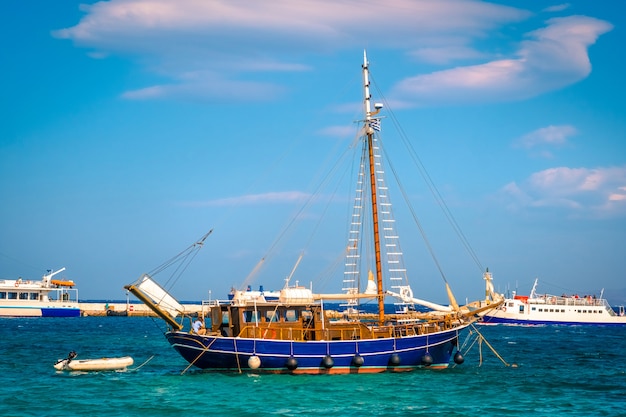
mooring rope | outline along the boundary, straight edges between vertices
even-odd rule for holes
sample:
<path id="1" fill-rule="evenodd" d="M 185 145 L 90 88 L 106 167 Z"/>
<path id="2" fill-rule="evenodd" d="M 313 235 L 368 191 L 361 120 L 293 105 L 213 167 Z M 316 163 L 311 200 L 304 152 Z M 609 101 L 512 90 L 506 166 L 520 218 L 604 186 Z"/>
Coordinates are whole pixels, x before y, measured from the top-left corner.
<path id="1" fill-rule="evenodd" d="M 487 340 L 478 330 L 473 323 L 471 326 L 481 338 L 481 341 L 484 341 L 485 343 L 499 360 L 507 366 L 507 367 L 510 366 L 495 349 Z"/>
<path id="2" fill-rule="evenodd" d="M 475 338 L 471 329 L 468 336 L 461 347 L 467 354 L 478 341 L 479 344 L 479 366 L 483 365 L 482 364 L 482 343 L 484 342 L 499 360 L 507 367 L 511 365 L 506 362 L 503 358 L 487 340 L 478 330 L 474 324 L 472 324 L 471 327 L 475 333 Z M 513 364 L 513 368 L 518 365 Z M 465 349 L 465 348 L 469 343 L 469 346 Z"/>
<path id="3" fill-rule="evenodd" d="M 242 373 L 239 357 L 239 355 L 237 349 L 236 343 L 236 339 L 233 339 L 234 345 L 235 354 L 237 362 L 238 372 L 241 373 Z"/>
<path id="4" fill-rule="evenodd" d="M 199 354 L 181 373 L 181 375 L 185 374 L 190 367 L 194 365 L 197 360 L 208 350 L 217 339 L 218 338 L 214 338 L 203 350 L 203 351 L 199 353 Z"/>
<path id="5" fill-rule="evenodd" d="M 145 365 L 151 360 L 154 358 L 154 355 L 153 355 L 149 358 L 139 366 L 133 369 L 130 369 L 130 371 L 136 371 L 138 370 Z"/>

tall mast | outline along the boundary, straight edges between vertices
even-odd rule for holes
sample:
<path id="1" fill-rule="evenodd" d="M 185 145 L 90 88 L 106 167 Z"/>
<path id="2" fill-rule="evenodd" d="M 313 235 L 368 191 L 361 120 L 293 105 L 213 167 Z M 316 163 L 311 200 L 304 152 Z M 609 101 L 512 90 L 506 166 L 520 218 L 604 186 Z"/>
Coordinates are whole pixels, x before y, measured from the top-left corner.
<path id="1" fill-rule="evenodd" d="M 363 73 L 364 95 L 365 129 L 369 159 L 370 186 L 371 192 L 372 214 L 376 270 L 379 325 L 384 325 L 384 300 L 380 243 L 378 213 L 376 175 L 374 159 L 373 140 L 374 129 L 369 125 L 372 119 L 372 115 L 378 114 L 378 109 L 372 113 L 371 108 L 371 97 L 369 87 L 369 76 L 368 63 L 366 55 L 366 51 L 364 51 Z"/>

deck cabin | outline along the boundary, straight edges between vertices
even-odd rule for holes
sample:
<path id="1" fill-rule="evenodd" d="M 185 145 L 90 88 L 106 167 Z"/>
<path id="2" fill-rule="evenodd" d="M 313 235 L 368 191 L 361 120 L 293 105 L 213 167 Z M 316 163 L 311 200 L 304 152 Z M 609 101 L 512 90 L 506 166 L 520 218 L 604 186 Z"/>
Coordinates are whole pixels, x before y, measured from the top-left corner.
<path id="1" fill-rule="evenodd" d="M 235 337 L 286 340 L 309 341 L 336 340 L 353 340 L 411 336 L 430 333 L 452 328 L 456 322 L 448 315 L 434 316 L 422 313 L 387 315 L 385 325 L 379 326 L 377 315 L 359 313 L 349 314 L 324 309 L 323 303 L 309 299 L 299 302 L 285 303 L 285 297 L 278 301 L 252 300 L 236 300 L 226 303 L 215 302 L 209 306 L 206 316 L 210 319 L 209 333 L 226 337 Z"/>

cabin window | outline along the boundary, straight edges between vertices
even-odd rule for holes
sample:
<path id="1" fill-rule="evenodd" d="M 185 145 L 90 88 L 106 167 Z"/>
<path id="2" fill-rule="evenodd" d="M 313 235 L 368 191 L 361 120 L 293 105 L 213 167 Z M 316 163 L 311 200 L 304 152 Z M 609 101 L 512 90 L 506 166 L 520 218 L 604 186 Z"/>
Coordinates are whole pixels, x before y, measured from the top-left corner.
<path id="1" fill-rule="evenodd" d="M 289 322 L 293 322 L 298 320 L 298 318 L 297 311 L 293 309 L 290 309 L 285 311 L 285 321 Z"/>
<path id="2" fill-rule="evenodd" d="M 260 321 L 259 319 L 260 315 L 258 310 L 254 311 L 244 311 L 244 321 L 248 323 L 256 323 Z"/>
<path id="3" fill-rule="evenodd" d="M 520 313 L 523 313 L 524 311 L 524 305 L 520 305 L 519 310 Z"/>
<path id="4" fill-rule="evenodd" d="M 536 307 L 531 307 L 532 312 L 533 311 L 536 311 Z"/>
<path id="5" fill-rule="evenodd" d="M 266 311 L 265 313 L 265 317 L 267 322 L 275 322 L 279 321 L 279 315 L 277 311 L 276 311 L 270 310 L 272 311 Z"/>
<path id="6" fill-rule="evenodd" d="M 8 292 L 8 299 L 13 299 L 13 300 L 17 299 L 17 294 L 19 293 L 15 292 Z"/>
<path id="7" fill-rule="evenodd" d="M 229 311 L 222 311 L 222 324 L 229 324 Z"/>
<path id="8" fill-rule="evenodd" d="M 29 293 L 27 293 L 21 292 L 23 293 L 19 293 L 19 299 L 22 300 L 28 300 Z"/>
<path id="9" fill-rule="evenodd" d="M 512 302 L 510 302 L 508 306 L 509 307 L 514 307 L 514 303 Z"/>
<path id="10" fill-rule="evenodd" d="M 3 291 L 1 292 L 0 293 L 0 299 L 6 299 L 7 297 L 7 293 Z"/>
<path id="11" fill-rule="evenodd" d="M 38 298 L 38 293 L 30 293 L 30 300 L 38 300 L 39 296 Z"/>

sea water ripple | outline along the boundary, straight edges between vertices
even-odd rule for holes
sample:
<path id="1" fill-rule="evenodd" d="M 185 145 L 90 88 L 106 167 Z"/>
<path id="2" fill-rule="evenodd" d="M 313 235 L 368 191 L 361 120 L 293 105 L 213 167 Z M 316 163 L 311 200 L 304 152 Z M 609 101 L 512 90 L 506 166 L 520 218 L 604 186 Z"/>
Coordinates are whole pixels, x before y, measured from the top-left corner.
<path id="1" fill-rule="evenodd" d="M 480 326 L 476 327 L 509 365 L 505 366 L 491 351 L 486 343 L 474 344 L 463 365 L 440 371 L 428 370 L 396 374 L 309 376 L 234 374 L 209 373 L 192 368 L 184 372 L 188 365 L 169 345 L 163 335 L 165 327 L 161 320 L 142 317 L 83 317 L 79 318 L 24 318 L 0 319 L 0 353 L 4 359 L 0 365 L 0 414 L 4 416 L 148 416 L 211 415 L 247 416 L 410 416 L 415 415 L 480 416 L 626 416 L 626 328 L 545 326 L 528 327 L 508 326 Z M 80 359 L 131 355 L 136 362 L 130 370 L 124 372 L 74 373 L 54 371 L 52 364 L 65 357 L 71 349 L 77 351 Z"/>

